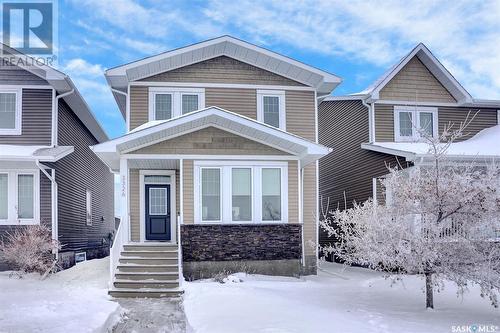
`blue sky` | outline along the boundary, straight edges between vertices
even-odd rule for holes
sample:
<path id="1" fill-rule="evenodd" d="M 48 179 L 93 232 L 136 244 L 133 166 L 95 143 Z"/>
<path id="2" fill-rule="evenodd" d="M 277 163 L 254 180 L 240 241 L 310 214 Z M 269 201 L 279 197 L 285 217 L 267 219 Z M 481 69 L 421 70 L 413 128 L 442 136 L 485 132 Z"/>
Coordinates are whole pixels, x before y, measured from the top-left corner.
<path id="1" fill-rule="evenodd" d="M 85 0 L 65 1 L 59 3 L 59 68 L 71 76 L 110 137 L 115 137 L 124 133 L 124 122 L 103 76 L 105 69 L 175 48 L 222 35 L 229 34 L 331 72 L 343 78 L 344 82 L 334 91 L 335 96 L 362 90 L 419 42 L 424 42 L 475 98 L 500 99 L 500 1 L 385 1 L 378 3 L 367 1 L 290 1 L 228 0 L 186 1 Z"/>

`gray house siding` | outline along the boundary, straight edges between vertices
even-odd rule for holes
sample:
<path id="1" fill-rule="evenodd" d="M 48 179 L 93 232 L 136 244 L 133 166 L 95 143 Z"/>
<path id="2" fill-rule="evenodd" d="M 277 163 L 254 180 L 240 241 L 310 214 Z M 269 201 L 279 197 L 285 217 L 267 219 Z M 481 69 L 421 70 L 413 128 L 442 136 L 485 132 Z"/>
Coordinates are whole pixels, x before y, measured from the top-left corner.
<path id="1" fill-rule="evenodd" d="M 408 166 L 404 159 L 394 156 L 370 151 L 360 148 L 361 143 L 368 143 L 368 109 L 359 101 L 327 101 L 321 103 L 318 109 L 319 143 L 332 148 L 333 152 L 319 160 L 319 191 L 321 208 L 326 211 L 328 201 L 330 210 L 338 208 L 342 209 L 352 207 L 354 201 L 361 202 L 373 196 L 372 179 L 388 173 L 386 165 L 395 166 L 399 164 L 404 167 Z M 321 246 L 330 242 L 325 233 L 320 230 L 319 234 Z"/>
<path id="2" fill-rule="evenodd" d="M 0 144 L 25 145 L 45 145 L 49 146 L 51 143 L 52 117 L 52 89 L 22 89 L 22 135 L 0 135 Z"/>
<path id="3" fill-rule="evenodd" d="M 90 149 L 88 145 L 95 145 L 97 141 L 68 107 L 64 101 L 60 101 L 58 124 L 59 130 L 58 137 L 59 145 L 69 145 L 74 146 L 74 152 L 56 163 L 56 180 L 58 184 L 58 217 L 59 239 L 63 246 L 61 252 L 70 252 L 66 255 L 61 255 L 63 265 L 71 265 L 74 259 L 73 252 L 78 251 L 87 251 L 87 259 L 107 255 L 109 251 L 109 235 L 114 229 L 114 214 L 113 205 L 114 185 L 113 176 L 107 168 Z M 92 226 L 86 226 L 86 192 L 88 188 L 92 193 Z"/>
<path id="4" fill-rule="evenodd" d="M 48 85 L 49 83 L 45 80 L 32 73 L 21 68 L 15 65 L 8 64 L 1 60 L 0 65 L 0 85 Z"/>

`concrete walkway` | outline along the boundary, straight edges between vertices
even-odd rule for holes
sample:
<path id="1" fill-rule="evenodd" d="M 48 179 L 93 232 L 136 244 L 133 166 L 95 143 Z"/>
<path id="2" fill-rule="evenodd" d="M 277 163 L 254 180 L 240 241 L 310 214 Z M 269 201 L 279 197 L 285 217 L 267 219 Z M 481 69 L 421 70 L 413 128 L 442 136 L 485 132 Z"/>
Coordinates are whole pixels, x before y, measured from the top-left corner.
<path id="1" fill-rule="evenodd" d="M 112 333 L 158 333 L 171 332 L 180 333 L 192 331 L 189 326 L 182 306 L 181 299 L 171 299 L 167 298 L 157 299 L 139 299 L 117 299 L 117 301 L 126 312 L 126 314 L 121 322 L 113 329 Z"/>

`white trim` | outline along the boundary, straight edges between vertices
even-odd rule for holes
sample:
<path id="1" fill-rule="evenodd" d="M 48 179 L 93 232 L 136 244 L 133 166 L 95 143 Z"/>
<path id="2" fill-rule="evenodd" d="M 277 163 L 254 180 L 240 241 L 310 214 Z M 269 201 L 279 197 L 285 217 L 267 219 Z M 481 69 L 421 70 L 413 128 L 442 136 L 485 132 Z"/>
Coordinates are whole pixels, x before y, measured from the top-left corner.
<path id="1" fill-rule="evenodd" d="M 180 212 L 178 212 L 180 216 L 180 225 L 184 223 L 183 217 L 184 219 L 184 213 L 183 215 L 184 210 L 184 206 L 183 187 L 184 170 L 183 161 L 182 157 L 179 161 L 179 187 L 179 199 L 180 201 L 179 206 Z"/>
<path id="2" fill-rule="evenodd" d="M 500 110 L 497 110 L 497 125 L 500 125 Z"/>
<path id="3" fill-rule="evenodd" d="M 128 199 L 130 195 L 129 188 L 129 175 L 128 160 L 122 156 L 120 159 L 120 166 L 119 170 L 120 174 L 120 180 L 121 212 L 121 220 L 120 224 L 122 229 L 126 231 L 125 240 L 130 241 L 131 239 L 131 227 L 130 222 L 129 205 L 129 201 Z"/>
<path id="4" fill-rule="evenodd" d="M 420 121 L 420 113 L 431 113 L 433 118 L 433 123 L 432 134 L 435 139 L 438 135 L 438 107 L 407 106 L 403 106 L 396 105 L 394 108 L 394 136 L 395 142 L 417 141 L 421 139 L 419 134 L 417 130 L 421 126 Z M 400 112 L 406 112 L 411 113 L 412 117 L 412 136 L 400 136 Z"/>
<path id="5" fill-rule="evenodd" d="M 201 161 L 194 161 L 193 169 L 194 197 L 194 223 L 203 224 L 241 224 L 256 223 L 260 224 L 277 223 L 288 223 L 288 162 L 276 161 L 217 161 L 203 160 Z M 232 183 L 232 168 L 248 168 L 252 169 L 252 221 L 232 221 L 232 193 L 231 189 Z M 205 168 L 215 168 L 220 169 L 221 175 L 221 219 L 218 221 L 202 221 L 200 208 L 201 206 L 201 170 Z M 261 186 L 262 178 L 261 171 L 267 168 L 277 168 L 281 170 L 281 221 L 262 221 L 262 215 L 261 203 L 262 197 Z"/>
<path id="6" fill-rule="evenodd" d="M 8 215 L 7 219 L 0 220 L 0 225 L 35 225 L 40 224 L 40 169 L 1 169 L 0 173 L 8 175 Z M 33 175 L 33 206 L 33 218 L 27 219 L 19 219 L 17 210 L 19 197 L 18 194 L 18 175 Z"/>
<path id="7" fill-rule="evenodd" d="M 264 97 L 278 97 L 279 101 L 279 129 L 286 131 L 286 114 L 285 91 L 273 90 L 257 90 L 257 121 L 265 124 L 269 126 L 273 126 L 265 123 L 264 120 L 264 112 L 263 101 Z"/>
<path id="8" fill-rule="evenodd" d="M 363 100 L 367 98 L 367 95 L 347 95 L 343 96 L 327 96 L 325 97 L 321 96 L 317 98 L 321 99 L 321 102 L 332 101 L 348 101 L 359 100 Z"/>
<path id="9" fill-rule="evenodd" d="M 130 82 L 127 86 L 126 103 L 126 127 L 127 133 L 130 132 L 130 112 L 131 114 L 130 105 Z"/>
<path id="10" fill-rule="evenodd" d="M 209 155 L 195 154 L 191 155 L 187 154 L 186 155 L 180 154 L 123 154 L 120 156 L 130 159 L 160 159 L 158 160 L 167 159 L 179 159 L 180 155 L 184 159 L 189 160 L 193 159 L 216 160 L 263 160 L 278 161 L 289 160 L 298 161 L 300 158 L 294 155 Z"/>
<path id="11" fill-rule="evenodd" d="M 270 85 L 245 84 L 225 83 L 212 83 L 190 82 L 166 82 L 144 81 L 135 81 L 129 83 L 129 86 L 142 86 L 171 87 L 176 87 L 199 88 L 227 88 L 250 89 L 255 90 L 259 89 L 276 90 L 283 90 L 306 91 L 315 91 L 316 89 L 312 87 L 306 86 L 292 86 Z"/>
<path id="12" fill-rule="evenodd" d="M 152 121 L 156 120 L 156 110 L 155 95 L 160 94 L 171 95 L 171 118 L 176 118 L 183 115 L 182 112 L 182 95 L 198 95 L 198 110 L 205 108 L 205 88 L 187 88 L 156 86 L 150 86 L 148 90 L 148 121 Z"/>
<path id="13" fill-rule="evenodd" d="M 55 89 L 52 89 L 51 112 L 52 112 L 51 119 L 51 146 L 53 147 L 57 145 L 58 138 L 57 137 L 57 127 L 58 109 L 56 101 L 56 93 Z"/>
<path id="14" fill-rule="evenodd" d="M 377 145 L 376 144 L 376 143 L 372 144 L 368 143 L 361 143 L 361 148 L 364 149 L 382 153 L 404 157 L 406 159 L 412 161 L 415 159 L 416 155 L 417 154 L 413 153 L 406 151 L 388 148 Z"/>
<path id="15" fill-rule="evenodd" d="M 22 87 L 20 86 L 14 88 L 10 86 L 0 86 L 0 94 L 4 93 L 9 94 L 15 94 L 15 100 L 16 104 L 15 109 L 15 125 L 13 129 L 7 128 L 0 128 L 0 135 L 22 135 L 22 102 L 23 96 Z"/>
<path id="16" fill-rule="evenodd" d="M 461 107 L 464 105 L 462 104 L 457 103 L 435 102 L 429 102 L 413 101 L 391 100 L 377 100 L 373 102 L 377 104 L 392 105 L 411 106 L 415 107 L 416 106 L 428 106 L 433 107 L 431 106 L 437 107 L 441 106 L 446 107 Z"/>
<path id="17" fill-rule="evenodd" d="M 144 176 L 149 175 L 163 175 L 170 176 L 170 180 L 164 183 L 170 185 L 170 202 L 171 208 L 170 217 L 171 238 L 169 242 L 176 243 L 177 235 L 177 219 L 176 196 L 176 185 L 175 170 L 139 170 L 139 180 L 140 184 L 139 188 L 140 218 L 139 217 L 140 229 L 140 243 L 149 242 L 153 242 L 149 240 L 146 240 L 145 235 L 146 234 L 145 229 L 145 185 Z"/>

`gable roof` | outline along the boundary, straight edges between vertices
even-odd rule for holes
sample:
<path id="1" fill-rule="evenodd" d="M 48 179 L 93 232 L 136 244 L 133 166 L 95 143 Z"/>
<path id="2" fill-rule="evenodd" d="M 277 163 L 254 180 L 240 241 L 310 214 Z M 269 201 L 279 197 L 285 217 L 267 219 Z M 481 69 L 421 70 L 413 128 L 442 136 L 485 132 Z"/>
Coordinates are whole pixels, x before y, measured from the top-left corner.
<path id="1" fill-rule="evenodd" d="M 92 150 L 113 170 L 118 170 L 120 155 L 163 141 L 171 139 L 188 133 L 209 127 L 214 127 L 266 145 L 288 153 L 298 157 L 302 167 L 329 153 L 330 149 L 322 145 L 307 140 L 298 136 L 235 113 L 216 107 L 209 107 L 168 120 L 148 123 L 121 137 L 93 146 Z"/>
<path id="2" fill-rule="evenodd" d="M 150 76 L 221 56 L 227 56 L 274 73 L 317 89 L 319 95 L 329 94 L 341 82 L 341 78 L 335 75 L 266 49 L 233 37 L 226 35 L 180 48 L 109 69 L 105 73 L 106 78 L 112 89 L 119 90 L 125 93 L 129 82 L 140 80 Z M 124 107 L 125 103 L 123 94 L 112 91 L 123 115 L 125 113 Z"/>
<path id="3" fill-rule="evenodd" d="M 13 64 L 37 76 L 46 81 L 55 89 L 58 94 L 63 94 L 73 90 L 73 93 L 67 95 L 62 98 L 90 132 L 96 138 L 99 143 L 108 140 L 108 136 L 98 122 L 94 115 L 69 76 L 62 72 L 48 65 L 42 64 L 31 57 L 20 52 L 0 42 L 0 48 L 3 53 L 8 55 L 8 58 L 12 57 Z"/>
<path id="4" fill-rule="evenodd" d="M 419 43 L 418 45 L 393 66 L 371 85 L 369 87 L 354 95 L 369 95 L 374 99 L 379 99 L 379 93 L 381 89 L 387 85 L 396 74 L 400 72 L 409 61 L 415 57 L 417 57 L 424 65 L 436 78 L 450 93 L 458 103 L 466 103 L 474 101 L 471 96 L 466 90 L 453 76 L 441 63 L 423 43 Z"/>

